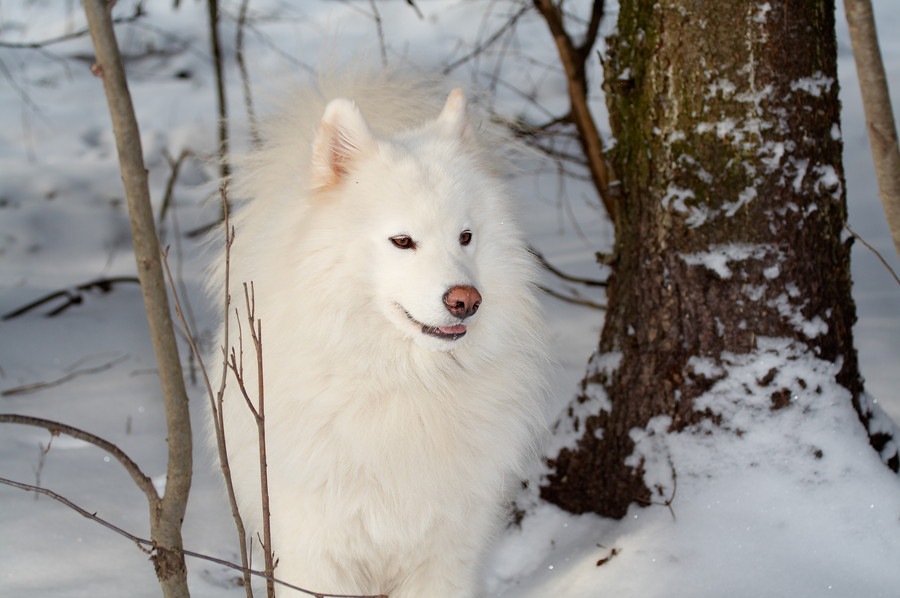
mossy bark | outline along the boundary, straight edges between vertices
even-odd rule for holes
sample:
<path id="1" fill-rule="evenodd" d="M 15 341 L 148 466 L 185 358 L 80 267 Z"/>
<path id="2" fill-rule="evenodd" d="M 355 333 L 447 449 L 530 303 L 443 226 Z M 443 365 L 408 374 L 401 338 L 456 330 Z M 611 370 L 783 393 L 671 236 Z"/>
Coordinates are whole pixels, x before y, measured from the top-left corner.
<path id="1" fill-rule="evenodd" d="M 855 309 L 850 292 L 849 245 L 843 232 L 846 213 L 842 165 L 833 2 L 826 0 L 622 0 L 616 36 L 609 40 L 605 85 L 616 145 L 610 156 L 622 186 L 615 225 L 617 241 L 604 331 L 569 415 L 581 438 L 550 460 L 551 471 L 541 496 L 571 511 L 622 517 L 630 504 L 664 500 L 660 489 L 645 487 L 642 465 L 624 464 L 635 448 L 628 433 L 658 415 L 670 416 L 674 431 L 710 415 L 696 411 L 693 402 L 712 382 L 692 374 L 687 360 L 694 356 L 715 359 L 724 352 L 750 353 L 760 337 L 793 338 L 822 358 L 842 364 L 839 379 L 857 401 L 862 389 L 852 337 Z M 603 405 L 600 410 L 580 415 L 588 404 Z"/>

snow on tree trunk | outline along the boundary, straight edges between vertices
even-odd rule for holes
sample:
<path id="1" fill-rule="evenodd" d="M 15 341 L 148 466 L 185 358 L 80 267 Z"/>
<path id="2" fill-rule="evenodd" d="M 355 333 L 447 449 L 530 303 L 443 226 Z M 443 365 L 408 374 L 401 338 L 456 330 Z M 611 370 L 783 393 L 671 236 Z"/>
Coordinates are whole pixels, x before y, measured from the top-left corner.
<path id="1" fill-rule="evenodd" d="M 870 425 L 871 406 L 863 390 L 851 333 L 856 316 L 851 294 L 849 236 L 843 231 L 846 215 L 836 62 L 834 8 L 828 0 L 668 0 L 622 0 L 616 36 L 609 41 L 605 85 L 616 145 L 611 157 L 622 188 L 616 223 L 616 245 L 605 326 L 578 395 L 557 427 L 560 449 L 550 460 L 550 471 L 540 494 L 568 510 L 622 517 L 631 503 L 665 502 L 674 490 L 674 477 L 656 484 L 647 474 L 647 455 L 635 447 L 647 434 L 730 426 L 739 437 L 743 431 L 723 419 L 723 413 L 698 401 L 751 356 L 777 356 L 770 367 L 744 380 L 742 392 L 767 399 L 766 417 L 777 418 L 803 394 L 823 393 L 821 381 L 785 374 L 787 363 L 811 359 L 813 364 L 834 364 L 828 377 L 844 390 L 865 425 Z M 889 436 L 869 434 L 878 449 L 890 452 Z"/>

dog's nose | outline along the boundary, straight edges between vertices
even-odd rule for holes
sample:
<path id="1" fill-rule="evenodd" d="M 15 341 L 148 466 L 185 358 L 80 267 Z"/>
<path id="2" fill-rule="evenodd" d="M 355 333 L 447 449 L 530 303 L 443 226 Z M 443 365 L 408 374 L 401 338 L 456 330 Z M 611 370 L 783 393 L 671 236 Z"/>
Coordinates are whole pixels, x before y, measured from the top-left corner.
<path id="1" fill-rule="evenodd" d="M 448 311 L 457 318 L 464 319 L 474 314 L 478 309 L 483 299 L 477 289 L 471 286 L 454 286 L 447 291 L 443 297 L 443 301 Z"/>

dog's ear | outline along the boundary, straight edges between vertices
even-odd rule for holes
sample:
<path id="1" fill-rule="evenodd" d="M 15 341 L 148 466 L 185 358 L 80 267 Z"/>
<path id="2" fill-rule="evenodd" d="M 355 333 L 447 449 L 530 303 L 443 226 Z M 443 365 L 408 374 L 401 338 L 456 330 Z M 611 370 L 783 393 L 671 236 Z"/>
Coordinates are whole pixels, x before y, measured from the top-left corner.
<path id="1" fill-rule="evenodd" d="M 466 113 L 466 99 L 462 90 L 458 88 L 451 90 L 440 114 L 437 119 L 437 123 L 443 130 L 447 134 L 457 139 L 465 139 L 471 133 L 468 120 Z"/>
<path id="2" fill-rule="evenodd" d="M 326 108 L 313 143 L 311 183 L 313 188 L 322 188 L 340 183 L 348 173 L 353 161 L 373 147 L 375 141 L 370 129 L 355 103 L 347 99 L 340 98 L 331 101 Z"/>

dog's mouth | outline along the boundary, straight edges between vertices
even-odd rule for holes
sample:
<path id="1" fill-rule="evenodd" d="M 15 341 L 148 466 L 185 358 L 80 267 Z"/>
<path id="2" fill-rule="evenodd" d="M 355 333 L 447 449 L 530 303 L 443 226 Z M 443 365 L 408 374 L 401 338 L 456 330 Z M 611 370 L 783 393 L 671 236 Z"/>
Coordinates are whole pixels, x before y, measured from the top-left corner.
<path id="1" fill-rule="evenodd" d="M 417 326 L 419 326 L 423 334 L 447 341 L 455 341 L 465 336 L 468 327 L 464 324 L 457 324 L 449 326 L 432 326 L 418 321 L 404 308 L 398 305 L 408 319 L 410 321 Z"/>

